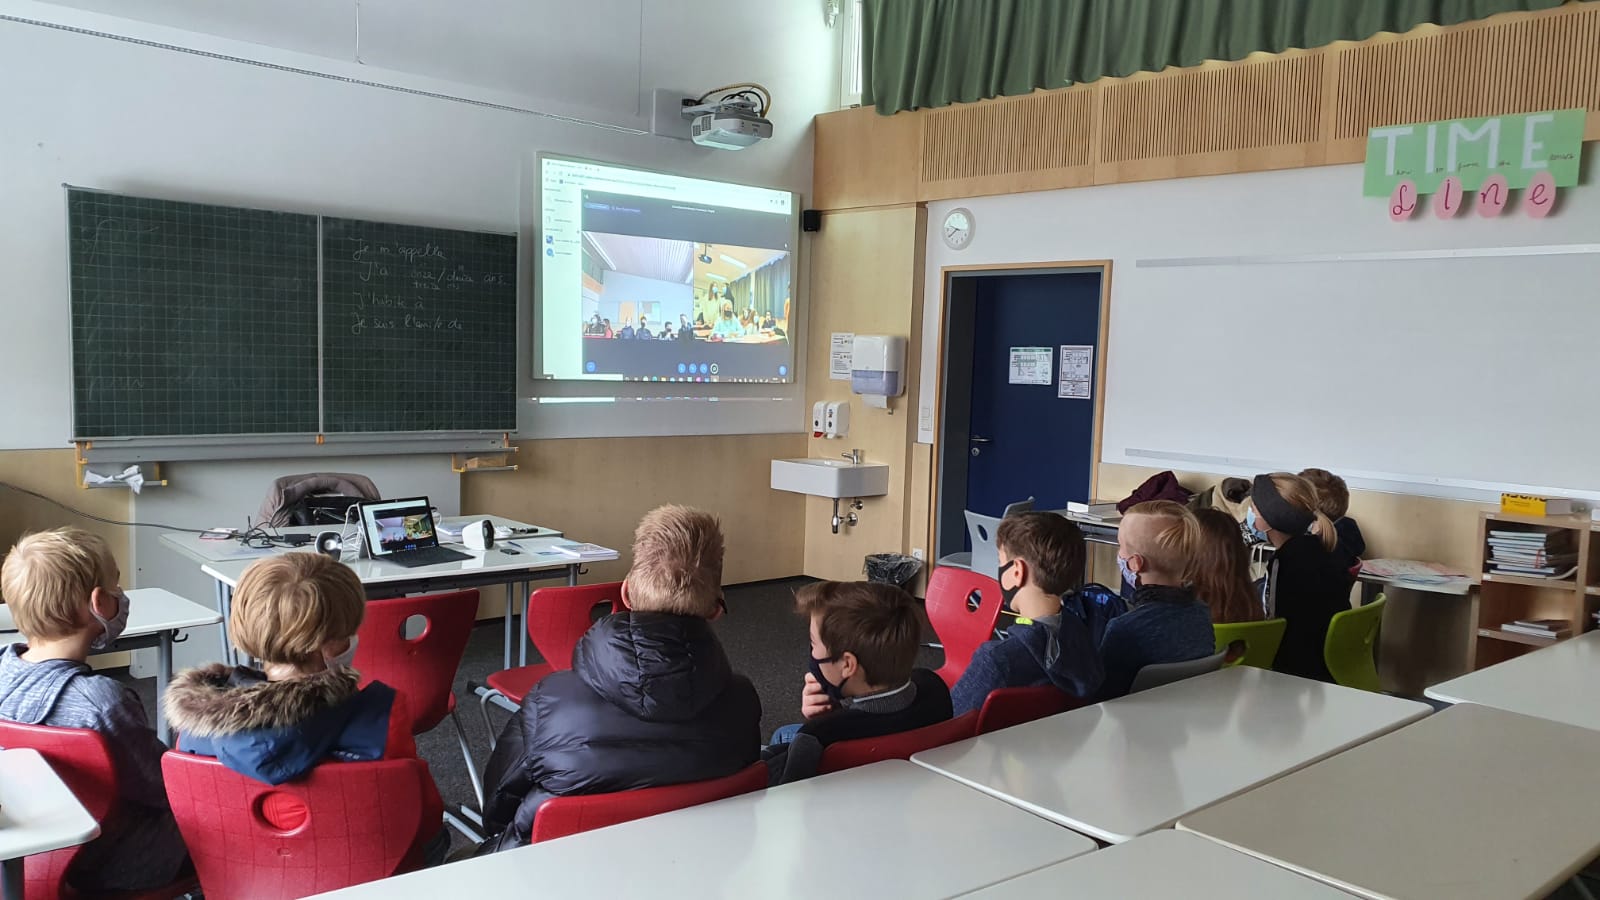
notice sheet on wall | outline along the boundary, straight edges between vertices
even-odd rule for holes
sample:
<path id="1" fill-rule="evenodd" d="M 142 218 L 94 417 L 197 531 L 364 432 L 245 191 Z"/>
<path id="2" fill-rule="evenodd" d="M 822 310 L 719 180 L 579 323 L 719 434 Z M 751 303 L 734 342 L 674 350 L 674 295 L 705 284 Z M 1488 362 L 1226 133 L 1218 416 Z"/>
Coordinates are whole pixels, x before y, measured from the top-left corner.
<path id="1" fill-rule="evenodd" d="M 1090 345 L 1061 345 L 1058 388 L 1058 398 L 1067 399 L 1091 399 L 1094 370 L 1094 347 Z"/>
<path id="2" fill-rule="evenodd" d="M 830 354 L 830 380 L 850 380 L 852 376 L 854 333 L 833 333 L 831 337 Z"/>
<path id="3" fill-rule="evenodd" d="M 1009 384 L 1049 385 L 1052 381 L 1052 356 L 1051 349 L 1047 347 L 1010 347 Z"/>

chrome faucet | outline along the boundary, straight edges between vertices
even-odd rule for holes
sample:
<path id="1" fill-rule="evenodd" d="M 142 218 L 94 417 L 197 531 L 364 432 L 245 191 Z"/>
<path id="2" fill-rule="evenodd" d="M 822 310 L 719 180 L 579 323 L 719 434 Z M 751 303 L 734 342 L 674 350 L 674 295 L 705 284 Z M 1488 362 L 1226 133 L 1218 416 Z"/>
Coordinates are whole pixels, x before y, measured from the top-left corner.
<path id="1" fill-rule="evenodd" d="M 861 465 L 863 461 L 862 450 L 857 448 L 841 454 L 842 458 L 849 459 L 853 465 Z"/>

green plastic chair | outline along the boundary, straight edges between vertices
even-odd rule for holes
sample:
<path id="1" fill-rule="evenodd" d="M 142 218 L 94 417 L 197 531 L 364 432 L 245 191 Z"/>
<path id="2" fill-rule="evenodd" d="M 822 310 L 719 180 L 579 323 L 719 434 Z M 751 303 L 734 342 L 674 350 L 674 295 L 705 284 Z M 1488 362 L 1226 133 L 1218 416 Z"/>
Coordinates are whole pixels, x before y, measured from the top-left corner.
<path id="1" fill-rule="evenodd" d="M 1222 624 L 1214 624 L 1215 652 L 1226 652 L 1234 642 L 1244 642 L 1245 649 L 1242 655 L 1227 662 L 1227 666 L 1244 665 L 1271 670 L 1286 628 L 1286 620 L 1281 618 L 1262 621 Z"/>
<path id="2" fill-rule="evenodd" d="M 1325 662 L 1336 683 L 1344 686 L 1375 692 L 1382 692 L 1375 659 L 1375 647 L 1386 599 L 1382 594 L 1372 603 L 1335 614 L 1332 618 L 1325 638 L 1324 651 Z"/>

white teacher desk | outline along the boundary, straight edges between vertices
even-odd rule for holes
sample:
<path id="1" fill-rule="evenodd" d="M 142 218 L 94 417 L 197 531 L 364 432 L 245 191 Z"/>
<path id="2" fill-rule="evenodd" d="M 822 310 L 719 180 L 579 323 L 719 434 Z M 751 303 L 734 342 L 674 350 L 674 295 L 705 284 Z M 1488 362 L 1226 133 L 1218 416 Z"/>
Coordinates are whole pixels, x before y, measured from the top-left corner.
<path id="1" fill-rule="evenodd" d="M 1244 898 L 1270 898 L 1274 900 L 1350 900 L 1350 896 L 1325 884 L 1237 852 L 1185 831 L 1162 830 L 1000 883 L 964 896 L 980 900 L 1105 900 L 1109 898 L 1182 898 L 1186 900 L 1240 900 Z"/>
<path id="2" fill-rule="evenodd" d="M 887 761 L 471 860 L 367 884 L 324 895 L 349 900 L 431 900 L 444 897 L 498 897 L 513 893 L 542 897 L 648 897 L 658 900 L 725 898 L 947 898 L 1094 850 L 1093 842 L 903 761 Z"/>
<path id="3" fill-rule="evenodd" d="M 19 748 L 0 751 L 0 858 L 3 862 L 3 900 L 24 900 L 24 857 L 86 843 L 98 835 L 99 826 L 37 751 Z"/>
<path id="4" fill-rule="evenodd" d="M 1189 813 L 1426 716 L 1432 710 L 1425 704 L 1318 682 L 1251 667 L 1238 666 L 914 754 L 911 761 L 1062 825 L 1111 844 L 1168 826 Z"/>
<path id="5" fill-rule="evenodd" d="M 505 585 L 504 665 L 525 664 L 527 649 L 526 629 L 522 628 L 517 664 L 513 662 L 512 647 L 518 593 L 525 599 L 529 582 L 565 577 L 568 585 L 575 585 L 584 563 L 617 559 L 615 552 L 600 559 L 577 561 L 551 550 L 551 545 L 562 532 L 489 515 L 494 525 L 526 533 L 496 542 L 496 548 L 485 551 L 469 550 L 458 544 L 445 545 L 472 558 L 431 566 L 412 568 L 365 558 L 349 564 L 366 588 L 370 600 L 407 594 Z M 167 533 L 160 538 L 168 547 L 200 563 L 202 572 L 213 579 L 218 611 L 223 615 L 221 642 L 224 661 L 239 662 L 228 639 L 226 618 L 231 607 L 232 592 L 243 572 L 256 559 L 297 548 L 254 549 L 242 547 L 236 540 L 203 540 L 193 534 Z M 331 529 L 315 527 L 280 528 L 280 534 L 314 534 Z M 474 521 L 485 517 L 450 517 L 445 523 Z M 506 555 L 501 548 L 509 546 L 521 551 L 518 555 Z"/>
<path id="6" fill-rule="evenodd" d="M 1461 704 L 1181 820 L 1178 827 L 1366 897 L 1466 900 L 1513 900 L 1544 897 L 1600 852 L 1600 783 L 1595 780 L 1595 762 L 1600 759 L 1600 732 L 1471 704 Z"/>
<path id="7" fill-rule="evenodd" d="M 1600 732 L 1600 631 L 1592 631 L 1428 688 L 1425 696 L 1450 703 L 1472 703 L 1579 726 Z"/>
<path id="8" fill-rule="evenodd" d="M 218 624 L 223 618 L 218 612 L 159 588 L 141 588 L 126 590 L 129 600 L 129 619 L 123 634 L 114 644 L 94 655 L 126 652 L 154 647 L 158 652 L 158 664 L 156 674 L 156 733 L 164 743 L 168 742 L 169 734 L 162 702 L 172 675 L 173 662 L 172 647 L 178 633 L 188 629 Z M 12 643 L 23 639 L 15 631 L 9 612 L 0 605 L 0 644 Z"/>

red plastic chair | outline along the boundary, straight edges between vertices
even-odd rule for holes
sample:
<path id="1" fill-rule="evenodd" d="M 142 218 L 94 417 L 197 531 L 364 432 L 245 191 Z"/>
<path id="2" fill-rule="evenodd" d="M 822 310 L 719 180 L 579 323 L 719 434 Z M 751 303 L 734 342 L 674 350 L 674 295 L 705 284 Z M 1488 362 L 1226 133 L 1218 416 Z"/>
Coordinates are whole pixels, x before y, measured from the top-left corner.
<path id="1" fill-rule="evenodd" d="M 825 774 L 891 759 L 908 759 L 913 754 L 975 736 L 979 712 L 971 711 L 961 716 L 923 728 L 884 736 L 836 742 L 825 747 L 818 768 L 818 774 Z"/>
<path id="2" fill-rule="evenodd" d="M 545 662 L 516 667 L 496 672 L 486 678 L 487 690 L 480 692 L 480 709 L 493 747 L 497 736 L 487 710 L 487 705 L 497 697 L 504 698 L 514 710 L 536 683 L 552 672 L 571 669 L 573 649 L 591 626 L 593 607 L 609 603 L 614 614 L 624 610 L 621 600 L 621 581 L 603 584 L 542 588 L 531 592 L 525 610 L 528 637 Z"/>
<path id="3" fill-rule="evenodd" d="M 551 799 L 540 805 L 534 820 L 531 842 L 536 843 L 766 789 L 768 782 L 768 769 L 765 763 L 758 762 L 732 775 L 710 780 L 603 794 L 561 796 Z"/>
<path id="4" fill-rule="evenodd" d="M 1084 700 L 1049 685 L 1042 686 L 999 688 L 990 692 L 978 713 L 976 733 L 980 735 L 1043 718 L 1083 706 Z"/>
<path id="5" fill-rule="evenodd" d="M 453 724 L 481 810 L 484 797 L 479 772 L 457 714 L 453 684 L 476 620 L 479 597 L 476 589 L 430 595 L 379 600 L 368 602 L 352 665 L 361 674 L 362 686 L 380 680 L 405 698 L 404 707 L 412 717 L 411 732 L 418 735 L 433 729 L 448 715 Z M 420 635 L 410 639 L 405 636 L 406 622 L 416 616 L 426 620 Z"/>
<path id="6" fill-rule="evenodd" d="M 407 855 L 426 829 L 438 829 L 438 823 L 422 821 L 423 779 L 432 778 L 423 762 L 411 758 L 352 763 L 323 763 L 295 782 L 271 786 L 232 771 L 216 759 L 174 751 L 164 755 L 162 764 L 169 800 L 193 859 L 206 900 L 288 900 L 385 878 L 410 869 Z M 297 811 L 285 820 L 283 809 Z"/>
<path id="7" fill-rule="evenodd" d="M 936 568 L 930 578 L 926 593 L 926 609 L 930 622 L 944 648 L 945 660 L 937 673 L 952 689 L 965 670 L 977 648 L 993 636 L 1003 600 L 999 584 L 993 578 L 966 570 L 947 566 Z M 979 596 L 976 610 L 969 609 L 968 598 L 975 593 Z"/>
<path id="8" fill-rule="evenodd" d="M 115 765 L 106 737 L 96 731 L 24 724 L 0 721 L 0 748 L 32 748 L 39 753 L 74 794 L 97 824 L 103 824 L 114 812 L 118 804 Z M 26 857 L 24 861 L 24 895 L 27 900 L 50 900 L 80 896 L 66 885 L 67 870 L 84 846 L 81 845 Z M 174 897 L 195 889 L 199 884 L 192 875 L 162 887 L 148 891 L 116 894 L 118 900 L 138 900 Z"/>

